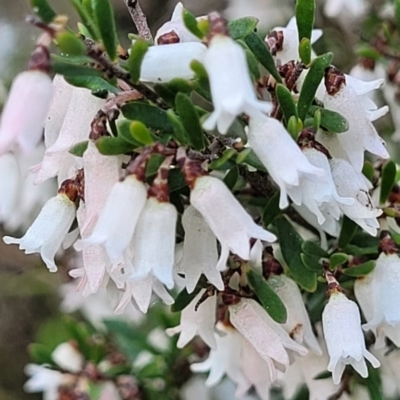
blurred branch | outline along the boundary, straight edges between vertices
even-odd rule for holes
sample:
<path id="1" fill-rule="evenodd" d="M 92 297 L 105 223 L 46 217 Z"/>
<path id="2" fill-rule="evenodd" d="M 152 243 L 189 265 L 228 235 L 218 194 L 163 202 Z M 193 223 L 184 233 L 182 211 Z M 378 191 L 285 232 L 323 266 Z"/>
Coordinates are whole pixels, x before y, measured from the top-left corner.
<path id="1" fill-rule="evenodd" d="M 134 23 L 138 31 L 139 35 L 149 42 L 153 42 L 153 38 L 147 22 L 147 19 L 141 8 L 138 0 L 124 0 L 125 3 L 128 9 Z"/>

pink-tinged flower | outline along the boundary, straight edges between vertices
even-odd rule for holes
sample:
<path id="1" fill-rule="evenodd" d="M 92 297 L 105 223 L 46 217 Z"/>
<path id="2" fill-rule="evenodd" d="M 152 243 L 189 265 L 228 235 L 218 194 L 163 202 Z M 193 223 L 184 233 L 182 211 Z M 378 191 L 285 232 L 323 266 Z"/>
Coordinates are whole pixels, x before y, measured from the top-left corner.
<path id="1" fill-rule="evenodd" d="M 376 209 L 368 192 L 373 186 L 361 172 L 357 172 L 351 164 L 345 160 L 334 158 L 330 160 L 332 176 L 336 186 L 338 194 L 343 197 L 353 198 L 355 201 L 353 205 L 338 204 L 344 214 L 360 226 L 367 232 L 373 236 L 376 236 L 379 224 L 376 218 L 382 214 L 382 210 Z"/>
<path id="2" fill-rule="evenodd" d="M 8 236 L 5 236 L 3 239 L 6 244 L 18 244 L 20 249 L 25 250 L 25 254 L 40 253 L 42 258 L 50 272 L 56 272 L 57 268 L 54 259 L 56 253 L 61 246 L 75 218 L 76 210 L 75 204 L 64 194 L 60 194 L 48 200 L 35 220 L 23 237 L 19 239 Z"/>
<path id="3" fill-rule="evenodd" d="M 180 271 L 185 274 L 184 282 L 188 293 L 193 292 L 201 275 L 204 274 L 209 281 L 220 290 L 224 289 L 222 278 L 220 273 L 217 269 L 218 258 L 217 241 L 215 236 L 202 216 L 193 206 L 189 206 L 183 213 L 182 224 L 185 231 L 185 237 L 183 245 L 183 250 L 182 259 L 180 263 Z"/>
<path id="4" fill-rule="evenodd" d="M 282 325 L 291 338 L 298 342 L 298 343 L 307 345 L 317 355 L 321 355 L 322 352 L 317 340 L 314 335 L 309 317 L 302 298 L 300 290 L 296 283 L 285 275 L 274 275 L 268 279 L 268 282 L 281 299 L 285 306 L 287 311 L 287 321 Z"/>
<path id="5" fill-rule="evenodd" d="M 246 113 L 251 118 L 261 118 L 263 114 L 271 111 L 272 107 L 269 102 L 261 101 L 257 99 L 253 84 L 251 80 L 244 49 L 231 38 L 223 35 L 217 34 L 212 39 L 204 58 L 204 65 L 208 73 L 210 82 L 214 110 L 203 124 L 203 128 L 207 130 L 212 130 L 217 126 L 218 131 L 222 134 L 226 134 L 229 128 L 234 121 L 236 117 L 242 113 Z"/>
<path id="6" fill-rule="evenodd" d="M 30 376 L 29 380 L 24 384 L 24 391 L 28 393 L 36 393 L 43 392 L 43 400 L 58 400 L 59 396 L 58 389 L 63 381 L 63 374 L 58 371 L 52 370 L 44 366 L 37 365 L 33 364 L 28 364 L 25 368 L 26 375 Z"/>
<path id="7" fill-rule="evenodd" d="M 181 314 L 180 325 L 167 329 L 167 334 L 172 335 L 180 333 L 177 345 L 178 348 L 184 348 L 197 334 L 212 349 L 216 349 L 217 346 L 214 333 L 215 329 L 216 304 L 216 300 L 215 296 L 209 297 L 196 308 L 197 305 L 205 290 L 201 290 L 198 294 L 182 312 Z"/>
<path id="8" fill-rule="evenodd" d="M 43 128 L 50 105 L 53 94 L 52 80 L 46 73 L 36 70 L 31 70 L 20 73 L 14 80 L 7 101 L 4 107 L 0 123 L 0 155 L 12 149 L 13 145 L 16 144 L 26 153 L 32 152 L 42 137 Z"/>
<path id="9" fill-rule="evenodd" d="M 374 270 L 366 276 L 356 280 L 354 288 L 355 294 L 367 321 L 363 326 L 363 330 L 372 330 L 376 337 L 376 347 L 381 348 L 385 346 L 385 337 L 388 337 L 396 346 L 400 346 L 400 311 L 398 306 L 400 299 L 400 260 L 397 254 L 385 254 L 383 251 L 378 258 Z"/>
<path id="10" fill-rule="evenodd" d="M 147 51 L 141 65 L 140 82 L 159 83 L 168 82 L 175 78 L 190 79 L 194 79 L 194 73 L 189 64 L 194 60 L 202 62 L 205 56 L 207 50 L 206 46 L 201 43 L 193 42 L 178 43 L 162 46 L 151 46 Z"/>
<path id="11" fill-rule="evenodd" d="M 295 204 L 301 205 L 303 179 L 314 179 L 318 182 L 317 178 L 324 176 L 324 171 L 311 164 L 281 123 L 275 119 L 267 117 L 263 117 L 260 119 L 251 119 L 248 132 L 248 143 L 268 171 L 270 175 L 280 189 L 280 194 L 279 207 L 282 209 L 289 205 L 287 196 L 291 197 Z"/>
<path id="12" fill-rule="evenodd" d="M 79 252 L 90 245 L 103 245 L 111 262 L 116 262 L 127 248 L 131 240 L 138 220 L 141 212 L 146 202 L 147 195 L 147 191 L 144 183 L 137 179 L 135 175 L 129 175 L 122 181 L 115 183 L 108 197 L 104 207 L 91 234 L 87 237 L 76 242 L 75 247 Z"/>
<path id="13" fill-rule="evenodd" d="M 322 316 L 324 334 L 330 359 L 327 369 L 332 372 L 332 377 L 335 384 L 339 383 L 346 365 L 351 365 L 364 379 L 369 375 L 364 357 L 376 368 L 380 366 L 379 362 L 366 348 L 363 333 L 361 327 L 361 323 L 360 314 L 356 303 L 350 300 L 343 294 L 337 291 L 333 291 L 330 296 L 329 302 L 325 307 Z"/>
<path id="14" fill-rule="evenodd" d="M 148 276 L 150 273 L 169 288 L 174 287 L 173 273 L 175 246 L 177 213 L 176 209 L 171 203 L 160 201 L 154 197 L 149 197 L 142 211 L 137 224 L 133 238 L 133 256 L 132 265 L 125 265 L 125 276 L 129 281 Z"/>
<path id="15" fill-rule="evenodd" d="M 276 323 L 258 303 L 251 299 L 242 298 L 240 302 L 236 305 L 229 306 L 230 314 L 230 320 L 233 326 L 248 340 L 263 359 L 267 362 L 271 359 L 284 366 L 289 365 L 289 358 L 288 349 L 303 356 L 308 353 L 307 349 L 292 339 L 280 324 Z"/>
<path id="16" fill-rule="evenodd" d="M 249 260 L 250 256 L 250 239 L 254 238 L 272 242 L 276 240 L 276 236 L 257 225 L 222 181 L 216 178 L 209 176 L 200 176 L 196 180 L 190 196 L 190 202 L 202 215 L 221 244 L 221 254 L 218 262 L 217 269 L 222 270 L 226 268 L 226 262 L 230 251 L 245 260 Z"/>

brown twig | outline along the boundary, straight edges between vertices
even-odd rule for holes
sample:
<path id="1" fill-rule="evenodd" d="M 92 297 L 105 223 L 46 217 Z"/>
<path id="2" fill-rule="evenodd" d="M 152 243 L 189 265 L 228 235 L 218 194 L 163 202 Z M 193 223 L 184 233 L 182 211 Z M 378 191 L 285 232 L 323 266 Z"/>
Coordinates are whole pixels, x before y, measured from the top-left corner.
<path id="1" fill-rule="evenodd" d="M 147 41 L 153 43 L 154 40 L 152 36 L 151 32 L 147 23 L 147 19 L 141 8 L 138 0 L 124 0 L 127 7 L 140 36 L 144 38 Z"/>

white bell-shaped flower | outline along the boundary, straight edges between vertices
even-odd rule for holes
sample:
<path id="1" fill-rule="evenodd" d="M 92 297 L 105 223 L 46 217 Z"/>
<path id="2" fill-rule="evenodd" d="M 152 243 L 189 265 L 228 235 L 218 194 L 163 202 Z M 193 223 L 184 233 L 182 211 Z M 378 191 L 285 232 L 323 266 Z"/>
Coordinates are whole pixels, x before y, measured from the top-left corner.
<path id="1" fill-rule="evenodd" d="M 51 355 L 52 360 L 63 370 L 73 373 L 77 373 L 81 371 L 84 363 L 84 358 L 82 354 L 73 346 L 69 342 L 65 342 L 58 345 L 54 350 Z"/>
<path id="2" fill-rule="evenodd" d="M 229 128 L 239 114 L 245 113 L 252 118 L 261 118 L 263 114 L 271 111 L 272 107 L 269 102 L 261 101 L 257 99 L 254 86 L 251 80 L 244 49 L 231 38 L 223 35 L 217 34 L 212 39 L 204 58 L 204 65 L 208 73 L 211 89 L 214 110 L 203 124 L 203 128 L 207 130 L 212 130 L 217 126 L 218 131 L 222 134 L 226 134 Z"/>
<path id="3" fill-rule="evenodd" d="M 18 244 L 20 249 L 25 250 L 25 254 L 40 253 L 41 257 L 45 263 L 50 272 L 55 272 L 57 269 L 54 259 L 56 253 L 60 248 L 75 218 L 76 210 L 75 204 L 63 193 L 49 199 L 43 207 L 36 219 L 21 239 L 5 236 L 3 239 L 6 244 Z"/>
<path id="4" fill-rule="evenodd" d="M 287 319 L 283 326 L 285 330 L 289 333 L 290 337 L 299 343 L 307 345 L 316 354 L 321 356 L 322 352 L 317 340 L 314 335 L 309 317 L 303 301 L 299 287 L 293 280 L 284 275 L 274 275 L 268 279 L 268 282 L 272 287 L 284 304 L 287 311 Z"/>
<path id="5" fill-rule="evenodd" d="M 191 192 L 190 199 L 191 204 L 200 212 L 219 241 L 221 245 L 221 255 L 216 269 L 221 270 L 225 269 L 230 250 L 246 261 L 250 259 L 250 238 L 254 238 L 272 242 L 276 240 L 276 236 L 257 225 L 222 181 L 216 178 L 209 176 L 201 176 L 196 179 L 194 186 Z"/>
<path id="6" fill-rule="evenodd" d="M 324 175 L 324 171 L 311 164 L 281 123 L 275 119 L 266 117 L 262 117 L 262 119 L 251 119 L 248 132 L 248 144 L 252 149 L 266 168 L 268 172 L 280 189 L 280 194 L 279 207 L 282 209 L 289 205 L 287 197 L 288 195 L 296 204 L 300 205 L 302 196 L 302 184 L 303 178 L 315 179 Z"/>
<path id="7" fill-rule="evenodd" d="M 138 220 L 141 212 L 146 202 L 147 195 L 147 191 L 144 183 L 137 179 L 135 175 L 129 175 L 122 181 L 115 183 L 108 197 L 105 205 L 90 236 L 77 241 L 74 248 L 79 251 L 86 247 L 96 244 L 102 244 L 112 262 L 116 262 L 127 248 L 131 240 Z"/>
<path id="8" fill-rule="evenodd" d="M 9 95 L 3 110 L 0 125 L 0 155 L 12 149 L 12 145 L 16 144 L 26 153 L 31 152 L 39 142 L 43 133 L 43 128 L 53 95 L 52 79 L 45 73 L 37 70 L 31 70 L 20 73 L 14 80 Z"/>
<path id="9" fill-rule="evenodd" d="M 398 346 L 400 345 L 400 311 L 398 306 L 400 299 L 400 260 L 397 254 L 385 254 L 383 251 L 378 258 L 374 270 L 366 276 L 356 280 L 354 288 L 355 294 L 367 321 L 367 323 L 363 325 L 363 329 L 373 331 L 377 338 L 375 347 L 380 348 L 385 346 L 385 337 L 387 337 Z"/>
<path id="10" fill-rule="evenodd" d="M 332 377 L 335 384 L 339 383 L 346 365 L 351 365 L 364 379 L 369 375 L 364 357 L 376 368 L 380 366 L 379 362 L 366 348 L 363 333 L 361 327 L 361 323 L 360 314 L 356 303 L 350 300 L 342 293 L 338 291 L 333 291 L 330 296 L 329 302 L 325 307 L 322 316 L 324 335 L 326 342 L 330 359 L 327 369 L 332 372 Z"/>
<path id="11" fill-rule="evenodd" d="M 25 373 L 31 378 L 25 383 L 23 388 L 25 392 L 30 393 L 36 393 L 43 392 L 43 400 L 58 400 L 59 398 L 58 388 L 62 383 L 64 378 L 62 373 L 58 371 L 50 369 L 45 366 L 38 365 L 34 364 L 28 364 L 25 368 Z"/>
<path id="12" fill-rule="evenodd" d="M 376 209 L 368 192 L 372 188 L 371 184 L 363 174 L 357 171 L 350 163 L 345 160 L 334 158 L 330 160 L 332 176 L 336 186 L 338 194 L 343 197 L 353 198 L 355 201 L 352 205 L 338 204 L 345 215 L 356 223 L 372 236 L 376 236 L 379 224 L 376 218 L 381 215 L 382 210 Z"/>
<path id="13" fill-rule="evenodd" d="M 189 206 L 184 212 L 182 218 L 182 224 L 185 231 L 185 237 L 183 247 L 182 259 L 179 266 L 181 271 L 186 275 L 184 281 L 188 293 L 193 292 L 201 275 L 204 274 L 209 281 L 220 290 L 224 290 L 224 286 L 220 272 L 217 269 L 218 257 L 217 240 L 204 218 L 193 206 Z"/>
<path id="14" fill-rule="evenodd" d="M 202 296 L 206 292 L 203 288 L 196 296 L 185 309 L 181 312 L 180 324 L 176 327 L 167 329 L 167 334 L 172 335 L 180 333 L 177 345 L 178 348 L 184 348 L 197 334 L 212 349 L 216 349 L 216 342 L 214 333 L 215 329 L 216 303 L 217 300 L 215 296 L 209 297 L 196 308 L 197 304 Z"/>

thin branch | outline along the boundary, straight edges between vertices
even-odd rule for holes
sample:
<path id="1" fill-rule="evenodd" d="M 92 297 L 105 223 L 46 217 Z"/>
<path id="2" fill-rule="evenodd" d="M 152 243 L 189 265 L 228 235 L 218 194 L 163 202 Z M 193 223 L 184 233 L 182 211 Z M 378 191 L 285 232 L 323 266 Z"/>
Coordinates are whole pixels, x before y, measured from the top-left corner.
<path id="1" fill-rule="evenodd" d="M 138 0 L 124 0 L 127 7 L 140 36 L 144 38 L 147 41 L 153 43 L 153 38 L 147 22 L 147 19 L 141 8 Z"/>

